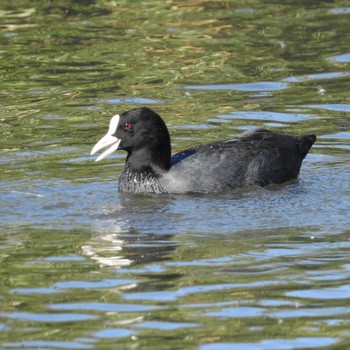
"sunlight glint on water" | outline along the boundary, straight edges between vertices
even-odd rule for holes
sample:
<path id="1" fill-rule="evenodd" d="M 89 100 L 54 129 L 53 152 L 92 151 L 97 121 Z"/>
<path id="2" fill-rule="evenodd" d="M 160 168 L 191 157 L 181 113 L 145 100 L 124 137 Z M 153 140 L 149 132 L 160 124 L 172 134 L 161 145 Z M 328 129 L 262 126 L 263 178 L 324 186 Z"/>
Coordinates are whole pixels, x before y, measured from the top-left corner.
<path id="1" fill-rule="evenodd" d="M 37 4 L 24 0 L 15 3 L 5 0 L 0 3 L 1 77 L 0 150 L 0 347 L 6 349 L 128 349 L 132 348 L 155 349 L 321 349 L 349 348 L 349 199 L 350 158 L 349 129 L 349 52 L 348 37 L 349 9 L 341 1 L 313 3 L 271 2 L 252 1 L 248 6 L 238 1 L 138 2 L 68 1 Z M 161 115 L 169 127 L 174 152 L 194 145 L 236 137 L 244 131 L 259 127 L 296 135 L 316 133 L 318 140 L 304 162 L 299 180 L 282 186 L 208 196 L 137 196 L 118 193 L 117 181 L 126 155 L 119 152 L 97 165 L 89 154 L 92 147 L 104 134 L 112 115 L 147 104 Z"/>

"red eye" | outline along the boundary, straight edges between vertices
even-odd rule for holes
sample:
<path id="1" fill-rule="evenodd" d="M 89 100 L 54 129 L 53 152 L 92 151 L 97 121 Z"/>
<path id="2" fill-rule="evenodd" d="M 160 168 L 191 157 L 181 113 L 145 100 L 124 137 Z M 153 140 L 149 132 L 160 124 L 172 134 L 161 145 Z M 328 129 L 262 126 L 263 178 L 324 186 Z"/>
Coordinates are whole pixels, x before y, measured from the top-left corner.
<path id="1" fill-rule="evenodd" d="M 131 130 L 132 129 L 132 125 L 130 123 L 126 123 L 124 126 L 124 130 L 127 131 Z"/>

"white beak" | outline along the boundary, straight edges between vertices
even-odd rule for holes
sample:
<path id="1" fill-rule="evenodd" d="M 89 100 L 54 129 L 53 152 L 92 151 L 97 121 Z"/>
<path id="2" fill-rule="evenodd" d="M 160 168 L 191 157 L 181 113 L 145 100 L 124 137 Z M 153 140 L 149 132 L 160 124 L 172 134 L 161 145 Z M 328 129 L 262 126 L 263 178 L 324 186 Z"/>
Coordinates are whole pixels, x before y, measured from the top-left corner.
<path id="1" fill-rule="evenodd" d="M 118 149 L 119 143 L 120 145 L 121 140 L 112 135 L 115 133 L 118 126 L 119 120 L 119 115 L 115 115 L 111 120 L 108 132 L 102 139 L 98 141 L 91 151 L 91 155 L 95 154 L 98 151 L 104 148 L 107 148 L 103 153 L 99 155 L 97 159 L 95 161 L 97 162 L 105 158 Z"/>

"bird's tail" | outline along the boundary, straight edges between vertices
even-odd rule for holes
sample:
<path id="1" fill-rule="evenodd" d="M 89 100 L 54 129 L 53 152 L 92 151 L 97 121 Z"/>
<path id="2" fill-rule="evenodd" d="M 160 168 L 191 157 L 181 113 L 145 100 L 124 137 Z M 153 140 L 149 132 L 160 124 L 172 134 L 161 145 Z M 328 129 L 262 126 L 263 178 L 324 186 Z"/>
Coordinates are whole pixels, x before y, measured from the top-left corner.
<path id="1" fill-rule="evenodd" d="M 299 151 L 303 159 L 304 159 L 313 145 L 316 140 L 316 136 L 313 134 L 308 135 L 300 136 L 298 139 L 298 143 Z"/>

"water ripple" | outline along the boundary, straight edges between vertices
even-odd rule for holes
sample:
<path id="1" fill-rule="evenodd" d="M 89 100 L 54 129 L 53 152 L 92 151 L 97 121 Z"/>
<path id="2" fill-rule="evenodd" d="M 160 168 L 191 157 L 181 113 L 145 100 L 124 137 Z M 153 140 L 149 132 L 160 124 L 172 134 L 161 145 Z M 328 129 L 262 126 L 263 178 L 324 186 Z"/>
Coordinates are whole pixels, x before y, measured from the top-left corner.
<path id="1" fill-rule="evenodd" d="M 275 281 L 258 281 L 251 283 L 239 283 L 225 284 L 205 285 L 201 285 L 186 287 L 181 288 L 176 291 L 160 291 L 150 292 L 130 293 L 123 296 L 127 300 L 151 300 L 168 301 L 175 300 L 190 294 L 194 294 L 228 289 L 247 288 L 257 287 L 257 286 L 261 287 L 279 284 Z"/>
<path id="2" fill-rule="evenodd" d="M 156 309 L 158 307 L 154 306 L 137 304 L 119 304 L 107 303 L 88 302 L 84 303 L 68 303 L 52 304 L 48 306 L 50 309 L 57 310 L 80 310 L 101 311 L 105 311 L 112 312 L 110 311 L 125 312 L 137 312 L 148 311 Z"/>
<path id="3" fill-rule="evenodd" d="M 73 341 L 49 341 L 39 340 L 35 341 L 30 341 L 17 342 L 5 343 L 3 344 L 6 348 L 11 349 L 74 349 L 91 349 L 95 346 L 91 344 L 84 344 L 83 342 Z"/>
<path id="4" fill-rule="evenodd" d="M 184 89 L 189 90 L 229 90 L 259 92 L 269 91 L 273 91 L 286 89 L 290 86 L 286 83 L 278 82 L 252 82 L 254 83 L 231 84 L 196 85 L 188 85 L 183 87 Z"/>
<path id="5" fill-rule="evenodd" d="M 200 324 L 195 323 L 175 322 L 169 322 L 153 321 L 150 321 L 146 322 L 140 323 L 135 326 L 138 328 L 145 328 L 161 330 L 173 330 L 183 328 L 191 328 L 200 326 Z"/>
<path id="6" fill-rule="evenodd" d="M 300 348 L 304 349 L 309 348 L 318 348 L 330 345 L 337 343 L 340 339 L 329 337 L 299 337 L 301 338 L 289 339 L 276 339 L 264 340 L 260 342 L 254 343 L 214 343 L 200 346 L 199 350 L 229 350 L 233 349 L 242 350 L 290 350 Z"/>
<path id="7" fill-rule="evenodd" d="M 110 339 L 118 338 L 129 337 L 136 334 L 136 332 L 132 330 L 120 328 L 109 328 L 111 329 L 106 329 L 99 331 L 95 332 L 94 335 L 95 336 L 98 338 L 112 338 Z"/>
<path id="8" fill-rule="evenodd" d="M 42 323 L 49 322 L 57 323 L 64 322 L 77 322 L 91 320 L 99 317 L 95 315 L 79 314 L 70 313 L 66 314 L 59 313 L 51 314 L 40 313 L 18 312 L 13 312 L 9 313 L 0 313 L 0 316 L 3 317 L 14 319 L 29 321 L 42 322 Z"/>
<path id="9" fill-rule="evenodd" d="M 147 105 L 152 104 L 157 104 L 164 103 L 164 101 L 157 100 L 139 97 L 131 97 L 129 98 L 112 98 L 104 100 L 106 102 L 110 104 L 143 104 Z"/>
<path id="10" fill-rule="evenodd" d="M 349 299 L 350 297 L 350 286 L 348 285 L 344 285 L 334 288 L 328 288 L 312 289 L 302 290 L 287 292 L 286 295 L 287 296 L 291 297 L 317 299 L 328 299 L 332 300 L 341 299 Z"/>
<path id="11" fill-rule="evenodd" d="M 331 57 L 328 59 L 335 62 L 346 63 L 350 62 L 350 53 L 346 53 L 348 54 L 344 54 Z"/>
<path id="12" fill-rule="evenodd" d="M 350 105 L 348 104 L 309 104 L 311 105 L 306 105 L 306 107 L 313 108 L 329 110 L 333 111 L 350 112 Z"/>
<path id="13" fill-rule="evenodd" d="M 223 119 L 239 119 L 256 120 L 271 121 L 287 123 L 294 122 L 298 122 L 313 119 L 318 117 L 310 115 L 298 113 L 279 113 L 275 112 L 257 111 L 236 111 L 229 114 L 223 114 L 218 116 L 218 118 Z"/>

